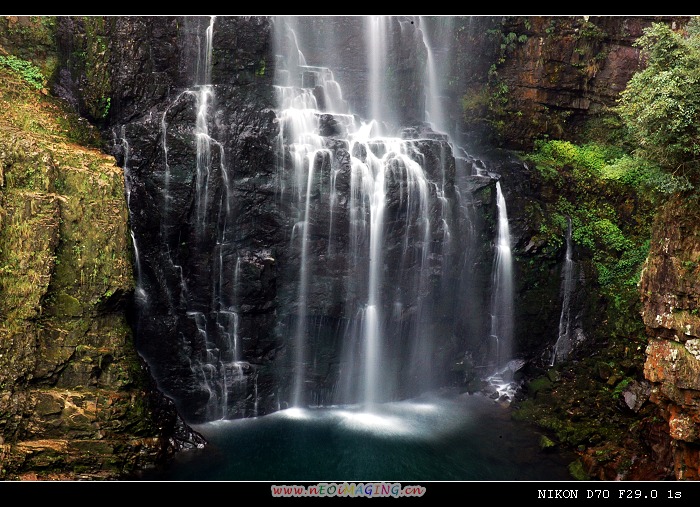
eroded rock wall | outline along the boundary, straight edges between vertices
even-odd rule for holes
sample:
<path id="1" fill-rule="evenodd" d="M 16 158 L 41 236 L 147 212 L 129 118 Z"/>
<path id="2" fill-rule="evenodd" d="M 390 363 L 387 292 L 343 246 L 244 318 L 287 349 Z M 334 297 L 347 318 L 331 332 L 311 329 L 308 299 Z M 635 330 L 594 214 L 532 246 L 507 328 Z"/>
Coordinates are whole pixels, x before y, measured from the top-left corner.
<path id="1" fill-rule="evenodd" d="M 668 422 L 668 428 L 673 441 L 675 475 L 680 480 L 700 480 L 700 364 L 700 320 L 698 305 L 700 293 L 700 225 L 697 198 L 678 196 L 665 205 L 656 217 L 651 248 L 640 284 L 643 309 L 642 315 L 649 337 L 644 374 L 653 385 L 651 398 L 662 410 Z"/>
<path id="2" fill-rule="evenodd" d="M 181 421 L 171 401 L 158 392 L 145 364 L 136 352 L 132 330 L 126 319 L 134 287 L 123 172 L 112 157 L 97 149 L 76 144 L 70 137 L 81 129 L 79 120 L 61 104 L 30 87 L 19 76 L 4 69 L 0 73 L 0 291 L 0 476 L 4 479 L 118 479 L 159 462 L 181 448 L 204 442 Z"/>

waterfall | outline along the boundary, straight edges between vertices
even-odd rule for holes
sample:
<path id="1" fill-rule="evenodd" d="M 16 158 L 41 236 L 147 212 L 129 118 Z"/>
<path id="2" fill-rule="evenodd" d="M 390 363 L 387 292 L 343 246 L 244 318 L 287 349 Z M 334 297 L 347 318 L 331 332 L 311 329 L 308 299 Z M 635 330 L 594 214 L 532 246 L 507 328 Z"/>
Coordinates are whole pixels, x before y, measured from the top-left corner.
<path id="1" fill-rule="evenodd" d="M 311 225 L 310 201 L 313 190 L 314 176 L 317 154 L 323 155 L 322 150 L 311 150 L 303 162 L 307 169 L 307 178 L 303 210 L 303 219 L 300 224 L 302 231 L 300 241 L 301 248 L 298 301 L 298 313 L 296 335 L 296 365 L 303 365 L 305 361 L 307 327 L 307 316 L 309 273 L 309 232 Z M 296 375 L 292 400 L 293 406 L 299 406 L 302 398 L 302 389 L 304 382 L 304 370 L 299 368 Z"/>
<path id="2" fill-rule="evenodd" d="M 513 330 L 513 283 L 512 262 L 508 216 L 506 202 L 501 187 L 500 181 L 496 181 L 498 215 L 496 249 L 493 272 L 493 289 L 491 319 L 491 331 L 490 336 L 494 341 L 494 354 L 492 358 L 497 369 L 504 365 L 504 361 L 510 360 Z"/>
<path id="3" fill-rule="evenodd" d="M 509 396 L 512 390 L 510 375 L 523 364 L 512 359 L 513 331 L 514 320 L 513 311 L 513 266 L 511 250 L 511 242 L 506 202 L 499 179 L 496 183 L 498 217 L 497 226 L 497 235 L 493 265 L 491 309 L 491 324 L 489 337 L 490 359 L 491 368 L 495 371 L 489 378 L 489 382 L 496 387 L 499 393 Z"/>
<path id="4" fill-rule="evenodd" d="M 221 293 L 224 276 L 223 249 L 226 242 L 226 222 L 230 208 L 226 166 L 222 147 L 210 134 L 209 127 L 211 111 L 215 99 L 211 81 L 211 61 L 213 32 L 215 16 L 211 16 L 209 25 L 205 28 L 204 43 L 200 44 L 195 72 L 196 78 L 195 89 L 185 92 L 195 96 L 196 106 L 195 136 L 196 142 L 195 223 L 197 240 L 204 240 L 208 234 L 208 221 L 212 206 L 209 186 L 213 170 L 212 146 L 219 150 L 220 168 L 226 190 L 223 209 L 213 216 L 217 223 L 216 253 L 213 259 L 211 300 L 206 312 L 192 309 L 186 312 L 194 321 L 205 348 L 203 354 L 192 361 L 191 369 L 209 395 L 207 406 L 207 416 L 209 420 L 226 418 L 228 412 L 229 390 L 240 377 L 240 366 L 236 361 L 235 354 L 237 334 L 237 316 L 232 309 L 223 306 L 226 299 Z"/>
<path id="5" fill-rule="evenodd" d="M 427 51 L 426 74 L 427 85 L 426 90 L 426 118 L 433 126 L 434 130 L 447 133 L 450 139 L 454 140 L 454 136 L 449 128 L 445 112 L 446 98 L 442 89 L 449 73 L 449 65 L 451 61 L 449 42 L 453 35 L 453 27 L 454 21 L 452 17 L 439 18 L 435 20 L 420 15 L 420 25 Z"/>
<path id="6" fill-rule="evenodd" d="M 378 396 L 379 376 L 381 364 L 381 327 L 380 286 L 382 282 L 383 252 L 383 237 L 385 202 L 386 197 L 385 188 L 385 167 L 383 163 L 374 159 L 369 150 L 368 155 L 372 161 L 370 177 L 374 178 L 370 196 L 370 215 L 369 280 L 368 295 L 364 318 L 365 322 L 364 337 L 365 344 L 364 361 L 365 374 L 364 379 L 364 401 L 368 403 L 376 402 Z"/>
<path id="7" fill-rule="evenodd" d="M 368 61 L 369 75 L 367 91 L 370 105 L 369 111 L 370 117 L 377 121 L 373 124 L 377 129 L 371 134 L 378 135 L 383 133 L 379 121 L 389 119 L 386 105 L 387 99 L 386 91 L 388 86 L 386 79 L 386 50 L 387 25 L 388 20 L 386 16 L 369 16 L 365 18 L 366 22 L 368 49 Z"/>
<path id="8" fill-rule="evenodd" d="M 441 212 L 445 252 L 454 257 L 450 249 L 462 248 L 460 277 L 456 282 L 445 275 L 444 294 L 462 304 L 453 310 L 463 324 L 460 332 L 472 341 L 472 348 L 480 350 L 478 364 L 488 364 L 487 368 L 497 368 L 496 373 L 490 372 L 486 379 L 499 393 L 511 397 L 514 386 L 505 380 L 509 375 L 508 365 L 514 368 L 521 362 L 506 363 L 506 369 L 499 370 L 499 355 L 508 356 L 502 351 L 509 350 L 512 339 L 512 318 L 510 306 L 498 308 L 499 301 L 509 301 L 512 288 L 510 268 L 510 247 L 507 240 L 509 236 L 506 205 L 498 182 L 497 196 L 498 222 L 495 259 L 491 271 L 491 285 L 484 289 L 477 274 L 483 262 L 478 231 L 482 224 L 474 197 L 468 190 L 478 181 L 491 183 L 500 176 L 489 171 L 484 162 L 469 155 L 466 148 L 460 144 L 459 118 L 453 112 L 456 97 L 452 97 L 456 74 L 453 67 L 460 56 L 456 43 L 458 33 L 465 29 L 471 31 L 471 17 L 466 17 L 467 24 L 460 20 L 458 28 L 455 16 L 419 16 L 419 25 L 426 51 L 425 81 L 426 85 L 425 115 L 432 128 L 446 136 L 452 149 L 455 162 L 455 198 L 460 208 L 454 216 L 447 199 L 441 196 Z M 463 220 L 458 239 L 449 228 L 456 220 Z M 488 298 L 490 293 L 492 299 L 483 310 L 473 303 L 481 298 Z M 445 183 L 447 171 L 444 165 L 441 169 Z M 472 351 L 467 349 L 466 355 L 472 360 Z M 463 297 L 455 299 L 452 295 L 456 292 Z"/>
<path id="9" fill-rule="evenodd" d="M 393 399 L 410 378 L 415 388 L 429 386 L 432 348 L 429 331 L 432 316 L 424 301 L 430 292 L 429 271 L 430 253 L 448 251 L 451 239 L 452 201 L 447 197 L 446 162 L 453 155 L 443 135 L 432 132 L 431 142 L 414 133 L 409 136 L 390 131 L 396 119 L 389 109 L 385 82 L 389 17 L 370 17 L 364 20 L 367 39 L 368 99 L 370 114 L 383 116 L 366 120 L 353 113 L 332 70 L 315 62 L 309 65 L 295 29 L 295 19 L 277 18 L 276 24 L 279 53 L 275 87 L 284 155 L 280 157 L 280 198 L 295 215 L 290 232 L 290 245 L 298 261 L 291 345 L 294 349 L 292 406 L 308 404 L 303 393 L 317 373 L 314 366 L 319 352 L 313 350 L 318 328 L 311 329 L 325 287 L 321 280 L 329 264 L 339 273 L 343 288 L 327 297 L 337 298 L 344 323 L 333 328 L 342 349 L 337 383 L 328 388 L 327 402 L 360 402 L 368 405 Z M 439 145 L 437 179 L 426 174 L 425 144 Z M 397 363 L 406 360 L 406 374 L 396 374 Z"/>
<path id="10" fill-rule="evenodd" d="M 371 409 L 384 402 L 405 399 L 467 380 L 462 358 L 474 354 L 473 372 L 484 365 L 497 370 L 510 359 L 513 333 L 511 264 L 507 211 L 497 178 L 450 139 L 446 101 L 449 36 L 422 28 L 423 18 L 403 16 L 328 18 L 283 16 L 271 19 L 275 63 L 242 77 L 256 83 L 254 99 L 236 96 L 240 84 L 228 84 L 225 69 L 234 62 L 214 52 L 213 43 L 235 44 L 229 37 L 213 37 L 231 20 L 212 17 L 187 18 L 181 29 L 184 63 L 177 76 L 190 76 L 191 82 L 126 127 L 133 139 L 154 128 L 153 141 L 138 144 L 132 160 L 141 208 L 134 233 L 138 283 L 151 307 L 139 317 L 140 346 L 167 394 L 173 396 L 191 421 L 209 421 L 263 414 L 280 408 L 358 404 Z M 496 207 L 499 215 L 493 267 L 484 238 Z M 261 159 L 247 160 L 249 141 Z M 250 127 L 263 116 L 260 134 Z M 256 106 L 241 112 L 251 99 Z"/>
<path id="11" fill-rule="evenodd" d="M 135 278 L 135 299 L 137 307 L 142 308 L 146 307 L 148 303 L 148 296 L 144 288 L 143 283 L 141 260 L 141 256 L 135 234 L 131 226 L 129 232 L 132 242 Z M 131 201 L 131 195 L 132 177 L 130 171 L 129 157 L 130 153 L 129 145 L 124 128 L 122 127 L 118 136 L 114 135 L 117 143 L 121 143 L 123 158 L 123 166 L 125 185 L 125 193 L 127 209 L 131 215 L 132 208 L 130 207 Z"/>
<path id="12" fill-rule="evenodd" d="M 573 347 L 573 340 L 571 326 L 571 309 L 570 304 L 571 294 L 574 288 L 574 268 L 573 255 L 572 232 L 572 225 L 571 218 L 567 216 L 566 249 L 564 262 L 562 268 L 561 281 L 561 288 L 562 306 L 559 320 L 558 335 L 552 353 L 551 365 L 553 366 L 558 362 L 567 358 Z"/>
<path id="13" fill-rule="evenodd" d="M 148 123 L 159 127 L 160 166 L 152 171 L 161 175 L 158 199 L 159 227 L 151 241 L 159 244 L 156 251 L 166 266 L 156 266 L 150 276 L 150 286 L 142 288 L 144 301 L 148 297 L 156 301 L 161 295 L 166 321 L 182 337 L 181 354 L 186 357 L 194 385 L 187 390 L 200 406 L 187 408 L 206 421 L 236 417 L 245 412 L 245 400 L 248 393 L 247 378 L 253 378 L 250 364 L 243 359 L 239 334 L 240 330 L 239 303 L 236 292 L 241 271 L 241 255 L 235 242 L 233 171 L 227 162 L 223 142 L 218 139 L 217 99 L 212 79 L 212 56 L 216 16 L 188 17 L 182 31 L 186 42 L 182 45 L 193 57 L 188 61 L 191 86 L 176 93 L 160 112 L 156 120 L 151 119 L 155 111 L 148 112 Z M 192 160 L 187 163 L 171 164 L 172 154 L 181 157 L 185 147 L 193 146 Z M 146 328 L 152 324 L 142 312 L 142 323 Z M 181 119 L 191 114 L 191 124 L 187 125 Z M 138 260 L 138 250 L 134 239 L 134 249 Z M 121 143 L 128 147 L 125 136 Z"/>

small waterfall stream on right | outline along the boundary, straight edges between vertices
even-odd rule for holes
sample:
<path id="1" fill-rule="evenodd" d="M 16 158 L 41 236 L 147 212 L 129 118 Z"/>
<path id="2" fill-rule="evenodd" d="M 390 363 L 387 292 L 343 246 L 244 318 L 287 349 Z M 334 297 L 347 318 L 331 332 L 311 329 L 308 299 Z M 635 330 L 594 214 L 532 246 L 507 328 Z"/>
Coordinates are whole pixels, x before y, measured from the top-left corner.
<path id="1" fill-rule="evenodd" d="M 573 349 L 575 339 L 572 327 L 573 323 L 571 313 L 571 298 L 575 283 L 574 275 L 575 265 L 573 258 L 572 224 L 570 217 L 567 217 L 566 247 L 561 278 L 562 278 L 561 289 L 562 307 L 560 315 L 557 339 L 553 348 L 552 354 L 551 365 L 553 366 L 559 362 L 565 360 Z"/>

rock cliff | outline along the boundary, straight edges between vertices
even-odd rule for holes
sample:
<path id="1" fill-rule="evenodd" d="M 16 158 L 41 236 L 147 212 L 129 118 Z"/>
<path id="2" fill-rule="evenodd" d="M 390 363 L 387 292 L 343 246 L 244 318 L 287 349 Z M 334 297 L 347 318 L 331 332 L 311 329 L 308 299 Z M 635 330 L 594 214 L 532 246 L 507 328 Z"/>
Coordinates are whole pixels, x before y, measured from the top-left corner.
<path id="1" fill-rule="evenodd" d="M 688 17 L 650 16 L 465 16 L 452 20 L 454 37 L 444 40 L 441 51 L 458 53 L 445 71 L 449 76 L 444 100 L 463 107 L 449 109 L 450 123 L 457 126 L 453 137 L 475 154 L 494 146 L 526 151 L 532 148 L 534 140 L 543 138 L 576 140 L 590 137 L 606 127 L 606 121 L 610 119 L 608 108 L 615 105 L 618 96 L 632 75 L 644 65 L 634 42 L 651 23 L 659 21 L 680 29 L 687 21 Z M 429 18 L 425 21 L 433 24 L 447 21 Z"/>
<path id="2" fill-rule="evenodd" d="M 652 383 L 651 400 L 661 408 L 668 423 L 668 430 L 673 441 L 672 449 L 675 477 L 680 480 L 700 480 L 700 446 L 698 402 L 700 398 L 700 355 L 698 347 L 700 340 L 700 317 L 698 313 L 698 298 L 700 294 L 700 234 L 697 196 L 677 196 L 660 209 L 655 219 L 651 247 L 640 284 L 640 292 L 643 305 L 642 316 L 649 338 L 644 369 L 645 377 Z"/>
<path id="3" fill-rule="evenodd" d="M 62 102 L 29 85 L 19 74 L 0 67 L 0 314 L 0 478 L 28 480 L 119 479 L 164 461 L 180 449 L 203 444 L 203 440 L 186 426 L 175 410 L 174 404 L 160 393 L 134 346 L 134 334 L 127 320 L 134 288 L 132 248 L 124 190 L 124 173 L 113 158 L 97 148 L 98 132 Z"/>

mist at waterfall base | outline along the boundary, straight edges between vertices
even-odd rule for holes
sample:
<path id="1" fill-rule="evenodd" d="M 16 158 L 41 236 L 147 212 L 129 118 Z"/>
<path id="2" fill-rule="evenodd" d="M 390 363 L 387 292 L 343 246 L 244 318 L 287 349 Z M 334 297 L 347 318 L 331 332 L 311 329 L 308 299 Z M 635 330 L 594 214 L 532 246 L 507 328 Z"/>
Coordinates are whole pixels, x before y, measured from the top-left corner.
<path id="1" fill-rule="evenodd" d="M 206 448 L 183 451 L 167 469 L 146 472 L 142 480 L 159 481 L 350 481 L 357 482 L 380 481 L 561 481 L 572 480 L 567 468 L 575 456 L 558 452 L 545 452 L 540 446 L 540 435 L 529 425 L 512 420 L 506 408 L 482 394 L 425 395 L 411 400 L 378 404 L 370 413 L 357 406 L 314 408 L 291 408 L 258 418 L 216 421 L 193 427 L 210 441 Z"/>
<path id="2" fill-rule="evenodd" d="M 239 331 L 239 303 L 236 291 L 242 255 L 221 252 L 234 246 L 231 236 L 233 180 L 229 178 L 222 145 L 215 137 L 212 109 L 216 96 L 209 71 L 215 16 L 205 26 L 197 86 L 178 96 L 196 102 L 196 181 L 194 209 L 198 235 L 212 214 L 222 220 L 211 261 L 212 306 L 185 300 L 178 306 L 193 323 L 203 344 L 189 364 L 202 392 L 210 393 L 203 412 L 207 422 L 190 424 L 209 441 L 205 448 L 182 451 L 167 468 L 146 471 L 140 479 L 147 481 L 508 481 L 569 480 L 568 466 L 574 456 L 540 449 L 540 435 L 529 425 L 512 420 L 507 406 L 518 387 L 512 375 L 522 365 L 513 360 L 513 275 L 506 203 L 498 176 L 484 171 L 455 175 L 455 164 L 464 172 L 468 164 L 454 162 L 460 150 L 452 141 L 455 135 L 443 119 L 441 100 L 437 95 L 438 60 L 427 45 L 428 68 L 425 111 L 432 123 L 403 131 L 390 128 L 402 122 L 385 91 L 398 86 L 385 81 L 387 31 L 392 17 L 367 17 L 369 103 L 361 113 L 373 120 L 364 120 L 350 108 L 330 68 L 308 64 L 291 28 L 285 33 L 287 66 L 276 84 L 281 153 L 277 187 L 281 209 L 287 210 L 291 270 L 283 275 L 288 306 L 283 309 L 288 336 L 285 377 L 275 394 L 278 410 L 258 417 L 257 366 L 247 361 Z M 440 354 L 457 356 L 437 339 L 458 334 L 450 321 L 435 311 L 440 304 L 461 302 L 474 284 L 470 277 L 476 263 L 491 266 L 491 286 L 470 296 L 490 301 L 480 321 L 459 325 L 478 330 L 479 368 L 490 391 L 469 393 L 440 386 L 453 372 L 431 361 Z M 474 201 L 453 182 L 470 178 L 493 184 L 497 211 L 492 260 L 474 258 Z M 313 349 L 316 315 L 323 315 L 325 286 L 313 284 L 336 269 L 345 286 L 325 295 L 342 309 L 345 325 L 322 330 L 340 345 L 330 374 L 316 370 L 319 352 Z M 214 201 L 208 179 L 219 170 L 226 190 Z M 411 20 L 404 33 L 416 44 L 425 44 Z M 164 165 L 165 190 L 171 182 L 170 166 Z M 137 279 L 137 293 L 144 302 L 149 299 Z M 456 344 L 464 364 L 472 357 Z M 450 283 L 431 285 L 430 274 Z M 333 382 L 315 384 L 318 378 L 335 377 Z M 168 126 L 165 113 L 162 120 L 163 140 Z M 342 228 L 348 231 L 344 241 L 337 239 Z M 474 313 L 473 308 L 456 308 L 457 312 Z M 183 276 L 181 294 L 189 293 Z"/>

